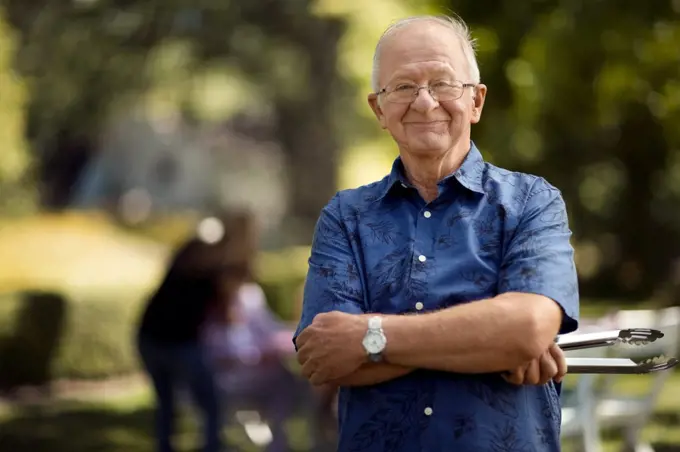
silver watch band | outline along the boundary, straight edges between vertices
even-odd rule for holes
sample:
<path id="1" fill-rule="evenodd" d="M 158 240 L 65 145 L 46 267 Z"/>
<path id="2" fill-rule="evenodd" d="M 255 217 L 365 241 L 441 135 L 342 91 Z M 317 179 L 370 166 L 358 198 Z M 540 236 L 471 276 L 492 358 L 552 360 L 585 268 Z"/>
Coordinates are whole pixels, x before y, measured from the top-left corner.
<path id="1" fill-rule="evenodd" d="M 378 316 L 374 316 L 370 318 L 369 317 L 368 325 L 368 330 L 373 331 L 377 332 L 382 330 L 382 317 Z"/>

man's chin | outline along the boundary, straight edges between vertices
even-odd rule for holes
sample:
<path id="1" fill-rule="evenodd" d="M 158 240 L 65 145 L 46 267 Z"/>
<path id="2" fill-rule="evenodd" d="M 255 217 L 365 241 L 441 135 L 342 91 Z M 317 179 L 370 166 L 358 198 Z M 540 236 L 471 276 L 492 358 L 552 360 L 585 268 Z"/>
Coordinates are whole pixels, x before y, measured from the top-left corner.
<path id="1" fill-rule="evenodd" d="M 431 139 L 427 140 L 414 140 L 414 142 L 409 145 L 409 152 L 416 155 L 423 155 L 434 156 L 444 154 L 451 148 L 451 144 L 449 140 L 439 139 Z"/>

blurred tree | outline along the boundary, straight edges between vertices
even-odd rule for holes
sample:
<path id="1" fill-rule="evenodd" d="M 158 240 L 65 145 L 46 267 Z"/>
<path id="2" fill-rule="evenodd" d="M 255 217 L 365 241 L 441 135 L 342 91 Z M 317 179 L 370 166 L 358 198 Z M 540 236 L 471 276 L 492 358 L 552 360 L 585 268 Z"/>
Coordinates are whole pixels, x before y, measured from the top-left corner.
<path id="1" fill-rule="evenodd" d="M 656 2 L 562 0 L 490 1 L 435 0 L 442 12 L 455 11 L 471 24 L 479 45 L 479 57 L 483 79 L 490 89 L 482 123 L 474 129 L 474 137 L 490 160 L 508 168 L 541 174 L 562 190 L 569 206 L 584 296 L 647 298 L 668 276 L 671 260 L 680 254 L 680 129 L 674 126 L 680 118 L 680 3 L 676 0 L 660 0 Z M 58 0 L 3 0 L 9 22 L 20 32 L 18 63 L 30 93 L 28 135 L 38 165 L 43 205 L 58 208 L 69 204 L 71 186 L 94 151 L 103 122 L 110 113 L 159 87 L 152 69 L 158 49 L 179 46 L 187 51 L 184 70 L 191 75 L 227 68 L 242 79 L 229 78 L 230 87 L 274 119 L 276 134 L 287 155 L 292 190 L 290 223 L 296 232 L 293 242 L 307 243 L 318 212 L 336 188 L 338 150 L 357 143 L 361 135 L 373 133 L 375 128 L 354 121 L 357 97 L 349 95 L 354 88 L 337 72 L 339 63 L 351 68 L 352 83 L 357 83 L 357 66 L 338 59 L 338 44 L 347 20 L 346 16 L 321 17 L 313 12 L 315 0 L 226 2 L 215 0 Z M 388 21 L 415 8 L 385 9 L 374 5 L 352 6 L 354 16 L 366 29 L 384 15 Z M 196 113 L 191 101 L 181 99 L 187 89 L 177 78 L 156 97 L 177 96 L 187 112 Z M 345 58 L 368 59 L 374 43 L 355 35 L 346 46 L 366 46 L 365 51 L 345 51 Z M 324 0 L 326 9 L 340 9 L 346 2 Z M 171 66 L 162 73 L 168 79 L 180 69 Z"/>
<path id="2" fill-rule="evenodd" d="M 680 119 L 680 4 L 676 1 L 639 2 L 566 0 L 510 2 L 467 2 L 451 0 L 442 5 L 457 12 L 470 23 L 479 42 L 482 79 L 490 87 L 483 120 L 473 134 L 489 158 L 504 167 L 541 174 L 562 190 L 569 206 L 581 278 L 582 293 L 587 296 L 637 299 L 650 296 L 668 279 L 672 260 L 680 255 L 680 133 L 676 125 Z"/>
<path id="3" fill-rule="evenodd" d="M 335 191 L 338 144 L 333 116 L 336 94 L 348 90 L 336 71 L 337 43 L 343 31 L 343 21 L 336 18 L 320 18 L 310 11 L 311 1 L 280 1 L 258 0 L 243 2 L 163 0 L 132 0 L 117 2 L 103 0 L 49 1 L 3 0 L 10 20 L 21 36 L 19 66 L 28 79 L 32 97 L 29 112 L 28 134 L 40 163 L 41 201 L 48 208 L 66 207 L 71 199 L 70 191 L 86 163 L 97 149 L 97 141 L 105 121 L 112 111 L 147 93 L 154 86 L 149 67 L 154 50 L 169 43 L 181 43 L 190 50 L 186 70 L 190 73 L 214 64 L 227 64 L 247 79 L 253 91 L 252 102 L 264 99 L 266 106 L 260 109 L 273 114 L 280 141 L 287 155 L 292 184 L 291 219 L 296 221 L 298 241 L 308 241 L 319 211 Z M 185 88 L 180 84 L 173 87 L 180 92 Z"/>
<path id="4" fill-rule="evenodd" d="M 33 189 L 31 169 L 31 159 L 24 134 L 25 106 L 27 99 L 27 92 L 25 84 L 20 75 L 16 73 L 14 66 L 14 57 L 17 44 L 17 36 L 5 21 L 0 9 L 0 100 L 0 140 L 2 147 L 0 154 L 0 209 L 4 214 L 22 213 L 32 210 L 35 206 L 35 193 Z"/>

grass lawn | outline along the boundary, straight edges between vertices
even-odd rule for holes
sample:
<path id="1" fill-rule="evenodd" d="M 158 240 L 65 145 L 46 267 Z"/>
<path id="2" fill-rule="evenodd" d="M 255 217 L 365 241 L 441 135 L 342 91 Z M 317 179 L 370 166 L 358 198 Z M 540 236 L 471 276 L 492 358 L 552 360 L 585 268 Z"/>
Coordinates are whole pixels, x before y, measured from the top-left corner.
<path id="1" fill-rule="evenodd" d="M 144 391 L 134 395 L 107 397 L 94 401 L 61 400 L 44 407 L 23 408 L 0 406 L 0 451 L 15 452 L 111 452 L 115 451 L 136 452 L 148 452 L 152 450 L 151 432 L 153 415 L 150 394 Z M 644 437 L 657 446 L 656 452 L 680 451 L 680 372 L 676 372 L 666 385 L 659 399 L 653 421 L 645 428 Z M 183 451 L 195 451 L 198 438 L 196 425 L 185 417 L 179 423 L 178 443 Z M 621 377 L 615 389 L 627 394 L 639 393 L 647 382 L 645 376 Z M 248 444 L 243 430 L 233 428 L 227 431 L 227 436 L 236 449 L 246 452 L 259 450 Z M 290 426 L 292 437 L 296 439 L 296 444 L 291 445 L 291 450 L 306 450 L 304 423 L 292 421 Z M 605 432 L 605 452 L 619 451 L 620 444 L 618 432 Z M 565 452 L 576 450 L 566 443 Z"/>
<path id="2" fill-rule="evenodd" d="M 149 452 L 153 450 L 152 436 L 153 422 L 152 399 L 148 390 L 134 395 L 119 396 L 93 401 L 62 400 L 56 401 L 47 406 L 20 407 L 0 406 L 0 452 Z M 198 452 L 200 443 L 197 425 L 188 415 L 179 419 L 176 443 L 180 451 Z M 291 451 L 308 451 L 307 430 L 303 422 L 292 420 L 288 427 L 291 434 Z M 260 449 L 252 445 L 241 428 L 226 428 L 226 437 L 235 450 L 246 452 L 256 452 Z"/>

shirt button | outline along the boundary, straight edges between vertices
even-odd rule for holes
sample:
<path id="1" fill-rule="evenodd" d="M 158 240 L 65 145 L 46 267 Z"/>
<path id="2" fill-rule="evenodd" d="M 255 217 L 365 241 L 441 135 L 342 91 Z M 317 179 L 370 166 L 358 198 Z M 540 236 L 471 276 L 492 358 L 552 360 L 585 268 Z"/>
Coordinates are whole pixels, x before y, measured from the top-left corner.
<path id="1" fill-rule="evenodd" d="M 417 302 L 415 305 L 416 310 L 422 310 L 424 306 L 422 302 Z"/>
<path id="2" fill-rule="evenodd" d="M 429 416 L 433 414 L 433 409 L 430 407 L 426 407 L 424 410 L 424 414 L 427 416 Z"/>
<path id="3" fill-rule="evenodd" d="M 422 255 L 421 254 L 418 258 L 419 261 L 421 262 L 425 262 L 427 260 L 426 256 Z"/>
<path id="4" fill-rule="evenodd" d="M 423 214 L 425 218 L 430 218 L 432 215 L 430 211 L 425 211 Z"/>

